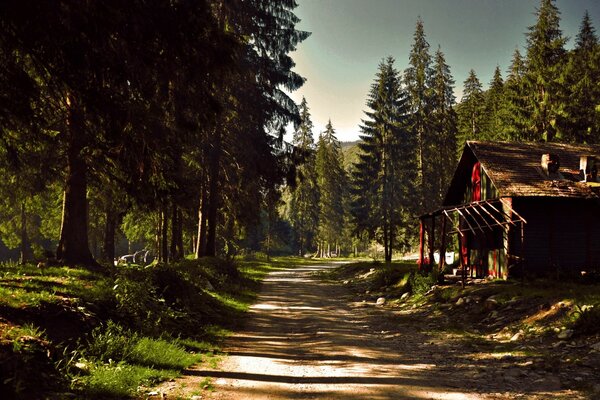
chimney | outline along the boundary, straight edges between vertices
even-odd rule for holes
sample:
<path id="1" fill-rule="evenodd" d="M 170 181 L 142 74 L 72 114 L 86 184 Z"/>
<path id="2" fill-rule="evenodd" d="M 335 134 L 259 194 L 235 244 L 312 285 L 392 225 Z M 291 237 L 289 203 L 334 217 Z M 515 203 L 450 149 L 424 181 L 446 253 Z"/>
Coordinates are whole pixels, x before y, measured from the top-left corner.
<path id="1" fill-rule="evenodd" d="M 597 171 L 596 160 L 595 156 L 587 155 L 581 155 L 580 158 L 580 172 L 583 177 L 583 182 L 596 181 L 597 179 Z"/>
<path id="2" fill-rule="evenodd" d="M 556 154 L 547 153 L 542 155 L 541 160 L 541 165 L 542 169 L 547 176 L 549 176 L 552 174 L 557 174 L 559 170 L 560 164 L 559 156 Z"/>

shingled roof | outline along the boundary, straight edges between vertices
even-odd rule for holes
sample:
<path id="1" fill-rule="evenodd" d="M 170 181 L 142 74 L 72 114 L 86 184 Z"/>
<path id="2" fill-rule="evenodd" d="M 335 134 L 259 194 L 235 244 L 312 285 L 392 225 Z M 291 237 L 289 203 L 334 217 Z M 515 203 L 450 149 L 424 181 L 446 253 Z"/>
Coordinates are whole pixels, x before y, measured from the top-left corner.
<path id="1" fill-rule="evenodd" d="M 597 193 L 587 184 L 578 181 L 580 155 L 595 155 L 600 161 L 600 146 L 562 144 L 556 143 L 521 143 L 478 141 L 467 141 L 464 150 L 444 201 L 445 206 L 458 204 L 462 203 L 465 186 L 470 183 L 471 170 L 474 162 L 479 161 L 483 169 L 495 186 L 499 193 L 499 197 L 524 197 L 535 196 L 556 197 L 589 198 L 599 197 Z M 559 171 L 564 179 L 551 179 L 542 172 L 540 167 L 541 156 L 546 153 L 552 153 L 558 155 L 560 160 L 560 167 Z"/>

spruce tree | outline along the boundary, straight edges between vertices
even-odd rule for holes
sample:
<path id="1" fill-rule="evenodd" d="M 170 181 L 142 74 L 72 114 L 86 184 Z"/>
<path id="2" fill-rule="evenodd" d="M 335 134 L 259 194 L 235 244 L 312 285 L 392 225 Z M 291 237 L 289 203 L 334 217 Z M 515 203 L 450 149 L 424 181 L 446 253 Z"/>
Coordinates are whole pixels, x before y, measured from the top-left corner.
<path id="1" fill-rule="evenodd" d="M 434 136 L 431 145 L 435 150 L 431 154 L 434 158 L 430 161 L 432 180 L 432 193 L 435 206 L 440 206 L 455 168 L 456 156 L 457 115 L 454 109 L 455 102 L 454 89 L 454 80 L 451 75 L 450 68 L 446 63 L 444 55 L 439 46 L 434 57 L 434 61 L 432 81 L 432 116 Z"/>
<path id="2" fill-rule="evenodd" d="M 300 114 L 301 122 L 294 134 L 292 143 L 301 154 L 303 160 L 302 164 L 298 166 L 297 173 L 297 183 L 295 188 L 291 194 L 290 205 L 290 220 L 295 232 L 299 247 L 300 255 L 304 255 L 304 252 L 310 248 L 317 232 L 318 224 L 319 210 L 317 206 L 319 203 L 319 192 L 317 184 L 315 149 L 315 145 L 312 132 L 313 126 L 310 117 L 309 109 L 305 98 L 303 98 L 300 107 Z"/>
<path id="3" fill-rule="evenodd" d="M 485 94 L 485 129 L 486 131 L 483 136 L 487 139 L 492 140 L 505 140 L 507 139 L 503 134 L 502 111 L 504 99 L 504 85 L 501 72 L 499 66 L 497 66 L 494 71 L 493 77 Z"/>
<path id="4" fill-rule="evenodd" d="M 343 168 L 343 156 L 340 143 L 336 136 L 331 121 L 328 121 L 325 131 L 320 134 L 317 146 L 316 162 L 317 178 L 319 194 L 319 222 L 318 229 L 320 256 L 331 256 L 331 249 L 339 246 L 343 231 L 345 217 L 344 198 L 347 177 Z"/>
<path id="5" fill-rule="evenodd" d="M 430 178 L 427 171 L 427 165 L 431 151 L 437 151 L 429 146 L 431 133 L 431 78 L 432 74 L 431 65 L 431 57 L 429 53 L 429 46 L 424 33 L 423 22 L 420 17 L 417 21 L 414 36 L 414 41 L 409 56 L 409 66 L 404 72 L 404 82 L 408 97 L 409 112 L 411 116 L 410 124 L 411 130 L 416 138 L 417 169 L 418 175 L 417 180 L 418 184 L 419 200 L 421 211 L 431 207 Z"/>
<path id="6" fill-rule="evenodd" d="M 483 134 L 485 131 L 485 108 L 484 97 L 481 84 L 474 70 L 471 69 L 467 78 L 464 83 L 463 95 L 457 111 L 458 115 L 458 125 L 459 129 L 458 138 L 458 152 L 462 151 L 462 148 L 467 140 L 479 140 L 484 139 Z"/>
<path id="7" fill-rule="evenodd" d="M 537 11 L 537 23 L 530 27 L 527 36 L 527 55 L 526 60 L 527 70 L 524 81 L 528 98 L 527 105 L 530 115 L 531 136 L 526 138 L 530 140 L 551 142 L 561 138 L 561 119 L 563 114 L 564 94 L 564 88 L 560 80 L 561 71 L 566 53 L 564 47 L 566 40 L 563 36 L 559 26 L 560 20 L 560 13 L 553 0 L 541 0 L 540 7 Z"/>
<path id="8" fill-rule="evenodd" d="M 413 218 L 415 209 L 414 204 L 415 157 L 413 151 L 415 142 L 407 126 L 407 104 L 406 93 L 402 90 L 398 73 L 393 65 L 394 59 L 389 57 L 379 64 L 379 70 L 369 93 L 367 103 L 369 111 L 365 111 L 367 118 L 362 121 L 359 161 L 354 165 L 352 192 L 352 214 L 359 231 L 366 231 L 372 238 L 376 238 L 384 247 L 386 263 L 391 261 L 393 248 L 398 240 L 407 241 L 407 236 L 398 238 L 399 226 L 409 226 Z"/>
<path id="9" fill-rule="evenodd" d="M 518 48 L 516 48 L 509 68 L 507 78 L 504 84 L 504 92 L 503 103 L 501 108 L 502 138 L 511 141 L 519 141 L 528 139 L 529 125 L 529 113 L 526 104 L 526 100 L 524 80 L 525 70 L 525 63 Z"/>
<path id="10" fill-rule="evenodd" d="M 600 105 L 600 58 L 600 49 L 598 39 L 587 10 L 581 24 L 579 33 L 577 36 L 574 50 L 569 55 L 567 65 L 563 73 L 563 77 L 568 93 L 568 99 L 565 103 L 566 125 L 565 139 L 572 142 L 583 143 L 600 143 L 600 137 L 600 111 L 596 111 L 596 106 Z"/>

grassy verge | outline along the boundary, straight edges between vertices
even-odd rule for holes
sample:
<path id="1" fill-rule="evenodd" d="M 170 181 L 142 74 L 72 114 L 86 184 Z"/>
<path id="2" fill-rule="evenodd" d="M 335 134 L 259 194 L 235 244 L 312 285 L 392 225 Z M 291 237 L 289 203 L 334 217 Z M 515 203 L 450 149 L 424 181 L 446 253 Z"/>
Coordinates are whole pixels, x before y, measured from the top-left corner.
<path id="1" fill-rule="evenodd" d="M 201 363 L 214 364 L 220 341 L 233 329 L 255 299 L 262 279 L 269 271 L 287 266 L 289 259 L 228 261 L 216 259 L 186 260 L 175 265 L 158 265 L 148 268 L 133 265 L 110 269 L 104 275 L 77 268 L 55 267 L 40 270 L 32 265 L 17 266 L 8 264 L 0 265 L 0 374 L 3 378 L 0 384 L 0 398 L 27 399 L 72 396 L 80 398 L 128 398 L 141 396 L 146 388 L 176 376 L 193 364 Z"/>
<path id="2" fill-rule="evenodd" d="M 418 273 L 415 263 L 398 262 L 387 265 L 369 262 L 343 264 L 323 277 L 327 279 L 341 280 L 364 300 L 373 301 L 383 295 L 386 299 L 386 304 L 406 310 L 420 310 L 431 315 L 445 315 L 450 324 L 441 328 L 450 331 L 460 331 L 465 333 L 478 332 L 508 338 L 519 332 L 536 340 L 543 336 L 554 338 L 563 331 L 570 331 L 565 337 L 600 335 L 600 282 L 559 281 L 550 279 L 538 279 L 523 282 L 519 281 L 489 280 L 467 285 L 464 289 L 460 284 L 438 284 L 434 277 Z"/>

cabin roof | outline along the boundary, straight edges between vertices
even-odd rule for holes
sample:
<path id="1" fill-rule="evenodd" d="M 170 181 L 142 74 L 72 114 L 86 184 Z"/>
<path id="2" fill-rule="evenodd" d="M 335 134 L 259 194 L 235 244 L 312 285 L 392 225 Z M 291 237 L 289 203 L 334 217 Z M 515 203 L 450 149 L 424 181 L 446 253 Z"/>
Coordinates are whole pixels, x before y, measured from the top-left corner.
<path id="1" fill-rule="evenodd" d="M 457 205 L 463 203 L 464 189 L 470 182 L 472 166 L 476 161 L 480 162 L 484 171 L 493 183 L 498 191 L 500 197 L 531 197 L 535 196 L 577 198 L 599 198 L 598 193 L 585 183 L 579 182 L 579 160 L 582 155 L 595 155 L 600 161 L 600 146 L 592 145 L 578 145 L 554 143 L 523 143 L 480 141 L 467 141 L 444 201 L 443 206 Z M 545 175 L 541 168 L 541 156 L 546 153 L 551 153 L 559 155 L 561 179 L 552 179 Z"/>

